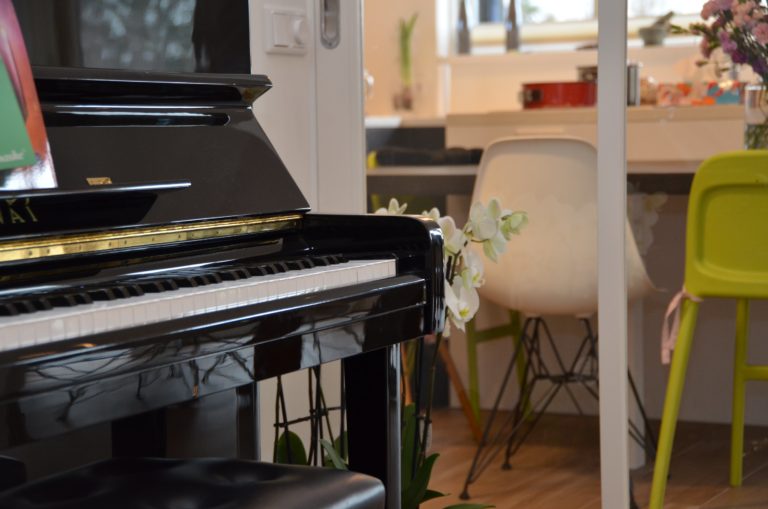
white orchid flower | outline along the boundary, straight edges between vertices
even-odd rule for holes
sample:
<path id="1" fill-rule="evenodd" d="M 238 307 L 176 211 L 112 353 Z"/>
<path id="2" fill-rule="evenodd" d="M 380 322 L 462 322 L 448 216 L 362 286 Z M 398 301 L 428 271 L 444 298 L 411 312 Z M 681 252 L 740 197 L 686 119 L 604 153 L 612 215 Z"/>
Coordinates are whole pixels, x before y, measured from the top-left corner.
<path id="1" fill-rule="evenodd" d="M 421 215 L 424 216 L 428 217 L 433 220 L 437 222 L 440 218 L 440 212 L 438 208 L 434 207 L 431 210 L 427 211 L 422 211 Z"/>
<path id="2" fill-rule="evenodd" d="M 454 221 L 450 216 L 445 216 L 438 219 L 438 223 L 442 231 L 444 239 L 444 248 L 446 257 L 458 255 L 464 248 L 467 241 L 467 238 L 463 230 L 456 228 Z"/>
<path id="3" fill-rule="evenodd" d="M 493 197 L 486 208 L 480 202 L 473 204 L 470 214 L 470 229 L 474 240 L 482 242 L 484 254 L 494 262 L 498 260 L 498 255 L 504 252 L 506 248 L 506 243 L 510 240 L 513 233 L 518 233 L 527 218 L 524 213 L 514 213 L 510 210 L 502 208 L 498 200 Z"/>
<path id="4" fill-rule="evenodd" d="M 484 283 L 484 268 L 482 260 L 476 253 L 468 249 L 463 256 L 463 261 L 464 267 L 461 273 L 463 284 L 468 287 L 477 288 L 481 287 Z"/>
<path id="5" fill-rule="evenodd" d="M 479 307 L 479 296 L 475 288 L 471 287 L 467 288 L 460 279 L 451 285 L 445 280 L 445 290 L 446 304 L 451 320 L 456 327 L 464 332 L 465 324 L 473 318 Z"/>
<path id="6" fill-rule="evenodd" d="M 470 208 L 469 229 L 472 234 L 474 240 L 483 241 L 493 238 L 496 234 L 498 230 L 498 222 L 496 218 L 491 215 L 490 208 L 486 208 L 481 202 L 477 202 Z"/>
<path id="7" fill-rule="evenodd" d="M 402 215 L 407 208 L 407 203 L 400 205 L 396 198 L 391 198 L 387 208 L 380 208 L 375 211 L 375 214 L 380 215 Z"/>
<path id="8" fill-rule="evenodd" d="M 499 254 L 505 251 L 507 242 L 528 223 L 526 212 L 515 212 L 503 208 L 496 198 L 489 200 L 487 207 L 480 202 L 473 204 L 470 211 L 468 224 L 460 230 L 450 216 L 440 216 L 440 212 L 436 207 L 421 214 L 437 222 L 441 228 L 444 240 L 444 256 L 446 260 L 444 288 L 447 319 L 442 335 L 447 338 L 450 334 L 451 323 L 464 332 L 466 323 L 474 317 L 479 307 L 479 296 L 477 291 L 484 283 L 484 267 L 482 257 L 468 248 L 469 241 L 482 243 L 485 256 L 496 262 Z M 401 215 L 406 211 L 407 204 L 400 205 L 393 197 L 386 208 L 377 209 L 376 214 Z"/>
<path id="9" fill-rule="evenodd" d="M 524 212 L 512 212 L 502 217 L 501 232 L 507 241 L 511 240 L 512 235 L 519 234 L 522 227 L 523 227 L 527 224 L 528 220 L 527 214 Z"/>

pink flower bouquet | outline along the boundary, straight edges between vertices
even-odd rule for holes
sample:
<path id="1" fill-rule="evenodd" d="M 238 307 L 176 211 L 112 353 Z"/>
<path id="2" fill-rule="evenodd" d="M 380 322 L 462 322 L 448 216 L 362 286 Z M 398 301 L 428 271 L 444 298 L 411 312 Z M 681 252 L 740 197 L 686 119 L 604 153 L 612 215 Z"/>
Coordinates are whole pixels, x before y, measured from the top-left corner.
<path id="1" fill-rule="evenodd" d="M 708 0 L 702 8 L 701 15 L 704 22 L 690 24 L 689 32 L 703 36 L 700 47 L 704 57 L 708 59 L 714 49 L 720 47 L 734 64 L 747 64 L 762 78 L 764 83 L 768 83 L 768 12 L 768 7 L 759 0 Z"/>

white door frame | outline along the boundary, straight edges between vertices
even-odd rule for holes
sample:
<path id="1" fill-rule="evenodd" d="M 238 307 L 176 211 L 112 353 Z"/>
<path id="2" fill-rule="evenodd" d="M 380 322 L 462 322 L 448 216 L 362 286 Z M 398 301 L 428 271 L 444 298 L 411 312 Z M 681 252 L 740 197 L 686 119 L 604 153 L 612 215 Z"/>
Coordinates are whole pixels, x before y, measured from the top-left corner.
<path id="1" fill-rule="evenodd" d="M 627 0 L 612 0 L 600 4 L 598 15 L 598 271 L 598 291 L 600 390 L 600 405 L 601 497 L 603 509 L 629 509 L 629 479 L 627 386 L 627 305 L 625 255 L 626 180 L 626 112 Z"/>

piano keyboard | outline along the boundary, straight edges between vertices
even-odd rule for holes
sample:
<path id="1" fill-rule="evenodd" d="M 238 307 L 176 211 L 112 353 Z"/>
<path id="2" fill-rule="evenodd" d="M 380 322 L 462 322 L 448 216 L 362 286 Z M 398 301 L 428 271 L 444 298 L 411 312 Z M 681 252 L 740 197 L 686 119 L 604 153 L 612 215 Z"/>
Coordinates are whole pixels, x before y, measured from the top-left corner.
<path id="1" fill-rule="evenodd" d="M 180 287 L 149 293 L 110 300 L 93 300 L 69 303 L 68 307 L 57 307 L 9 316 L 0 316 L 0 350 L 7 350 L 74 338 L 86 338 L 90 335 L 201 314 L 321 291 L 396 276 L 396 260 L 380 260 L 349 261 L 327 266 L 316 266 L 272 274 L 248 274 L 243 278 L 212 283 L 208 281 L 204 286 Z"/>

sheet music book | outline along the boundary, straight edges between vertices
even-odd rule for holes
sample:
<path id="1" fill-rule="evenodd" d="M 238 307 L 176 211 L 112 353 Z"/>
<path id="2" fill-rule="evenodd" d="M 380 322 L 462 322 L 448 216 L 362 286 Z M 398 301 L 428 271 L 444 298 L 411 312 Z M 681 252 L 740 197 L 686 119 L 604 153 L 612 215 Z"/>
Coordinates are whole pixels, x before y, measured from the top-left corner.
<path id="1" fill-rule="evenodd" d="M 0 0 L 0 191 L 56 187 L 56 180 L 51 154 L 29 60 L 22 35 L 11 0 Z"/>

